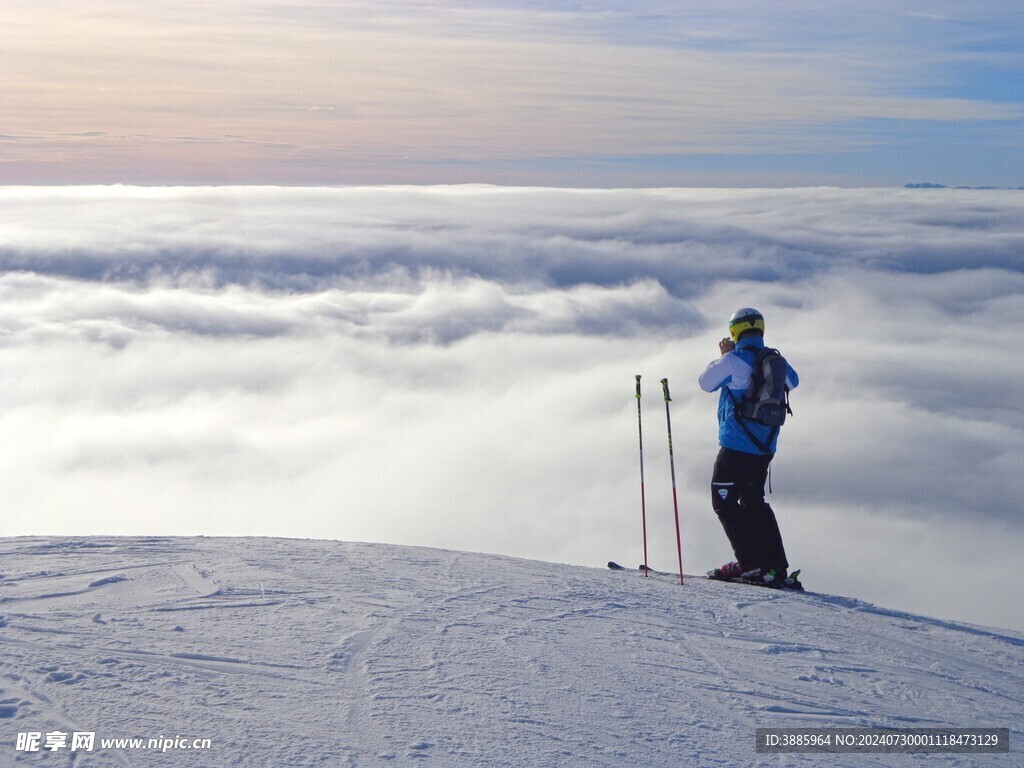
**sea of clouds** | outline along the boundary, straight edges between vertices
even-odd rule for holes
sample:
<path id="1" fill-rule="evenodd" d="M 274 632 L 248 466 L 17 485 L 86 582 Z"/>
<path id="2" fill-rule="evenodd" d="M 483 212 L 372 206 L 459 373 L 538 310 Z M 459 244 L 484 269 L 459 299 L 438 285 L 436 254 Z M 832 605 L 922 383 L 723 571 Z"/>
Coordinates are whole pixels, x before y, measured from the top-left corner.
<path id="1" fill-rule="evenodd" d="M 793 564 L 804 568 L 810 586 L 919 611 L 1003 626 L 1024 627 L 1014 590 L 994 576 L 1019 561 L 1024 425 L 1020 404 L 1024 375 L 1024 193 L 1011 191 L 869 189 L 694 190 L 575 190 L 460 186 L 337 188 L 0 188 L 0 502 L 0 534 L 225 534 L 318 537 L 430 545 L 596 565 L 641 559 L 636 374 L 642 374 L 648 520 L 653 566 L 671 569 L 676 556 L 661 377 L 669 377 L 686 572 L 699 573 L 732 557 L 710 507 L 708 480 L 715 453 L 715 399 L 695 386 L 734 309 L 755 305 L 767 317 L 768 343 L 780 347 L 802 376 L 773 470 L 773 496 Z"/>

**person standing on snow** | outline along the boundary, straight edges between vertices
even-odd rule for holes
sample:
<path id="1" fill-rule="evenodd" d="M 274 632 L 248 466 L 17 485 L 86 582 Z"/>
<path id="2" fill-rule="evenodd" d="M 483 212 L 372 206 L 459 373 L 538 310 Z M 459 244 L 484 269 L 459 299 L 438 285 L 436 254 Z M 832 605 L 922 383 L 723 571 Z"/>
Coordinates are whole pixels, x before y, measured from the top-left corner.
<path id="1" fill-rule="evenodd" d="M 699 379 L 700 388 L 710 393 L 720 390 L 718 412 L 720 449 L 714 467 L 711 486 L 713 507 L 733 548 L 735 560 L 709 573 L 712 578 L 741 578 L 779 584 L 786 580 L 789 566 L 775 513 L 765 500 L 765 487 L 770 465 L 776 451 L 779 428 L 737 416 L 737 408 L 750 388 L 759 351 L 764 349 L 764 317 L 754 308 L 743 308 L 733 314 L 729 324 L 730 336 L 719 343 L 721 357 L 710 363 Z M 792 390 L 800 383 L 796 372 L 786 364 L 786 386 Z"/>

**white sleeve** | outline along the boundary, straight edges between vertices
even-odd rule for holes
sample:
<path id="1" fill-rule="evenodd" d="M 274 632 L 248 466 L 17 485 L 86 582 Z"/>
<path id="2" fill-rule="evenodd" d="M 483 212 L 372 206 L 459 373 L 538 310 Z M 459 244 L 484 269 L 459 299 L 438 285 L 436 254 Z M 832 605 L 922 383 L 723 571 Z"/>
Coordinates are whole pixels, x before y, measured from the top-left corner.
<path id="1" fill-rule="evenodd" d="M 702 390 L 709 393 L 716 390 L 726 383 L 731 377 L 728 358 L 732 356 L 727 354 L 711 362 L 700 376 L 698 381 Z"/>
<path id="2" fill-rule="evenodd" d="M 723 386 L 730 385 L 732 389 L 744 389 L 750 385 L 751 367 L 736 354 L 728 353 L 710 363 L 699 378 L 699 383 L 702 389 L 707 392 L 713 392 Z"/>

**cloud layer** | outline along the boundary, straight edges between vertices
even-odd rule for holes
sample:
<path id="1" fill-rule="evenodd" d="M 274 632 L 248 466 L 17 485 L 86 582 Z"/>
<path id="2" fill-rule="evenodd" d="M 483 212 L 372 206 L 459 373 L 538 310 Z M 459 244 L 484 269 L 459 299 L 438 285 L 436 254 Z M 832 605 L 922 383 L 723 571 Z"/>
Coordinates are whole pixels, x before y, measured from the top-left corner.
<path id="1" fill-rule="evenodd" d="M 776 464 L 774 499 L 793 558 L 821 588 L 993 624 L 1024 626 L 1011 597 L 963 578 L 1024 545 L 1015 524 L 1023 494 L 1024 424 L 1018 405 L 1022 366 L 1013 318 L 1024 316 L 1024 206 L 1015 192 L 801 189 L 772 191 L 516 189 L 474 186 L 419 188 L 7 188 L 0 191 L 0 344 L 2 461 L 8 468 L 1 533 L 100 533 L 265 534 L 379 540 L 491 551 L 593 564 L 639 557 L 639 492 L 633 375 L 643 373 L 652 551 L 661 568 L 675 558 L 659 378 L 671 379 L 687 571 L 700 572 L 729 558 L 706 495 L 715 446 L 714 401 L 694 386 L 733 309 L 754 304 L 768 317 L 769 342 L 780 346 L 803 377 Z M 890 599 L 892 585 L 909 568 L 932 569 L 945 569 Z"/>

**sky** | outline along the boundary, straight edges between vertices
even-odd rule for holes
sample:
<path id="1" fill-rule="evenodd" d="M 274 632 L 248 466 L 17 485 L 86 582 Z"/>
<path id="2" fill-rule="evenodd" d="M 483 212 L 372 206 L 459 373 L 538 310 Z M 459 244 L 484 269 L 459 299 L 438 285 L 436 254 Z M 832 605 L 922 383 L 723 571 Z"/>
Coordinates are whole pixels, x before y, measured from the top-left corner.
<path id="1" fill-rule="evenodd" d="M 872 601 L 887 607 L 996 626 L 1024 628 L 1024 611 L 1011 573 L 1024 547 L 1019 517 L 1024 491 L 1024 418 L 1019 407 L 1024 368 L 1018 322 L 1024 315 L 1024 192 L 839 188 L 594 190 L 457 185 L 410 187 L 6 187 L 0 193 L 0 467 L 0 535 L 267 535 L 424 545 L 602 567 L 609 559 L 637 565 L 642 559 L 636 374 L 641 374 L 650 562 L 668 571 L 677 564 L 664 403 L 658 380 L 669 378 L 685 572 L 698 575 L 733 558 L 710 504 L 710 473 L 717 450 L 716 399 L 696 384 L 736 308 L 755 305 L 766 317 L 768 343 L 779 347 L 802 377 L 773 467 L 771 496 L 791 558 L 809 589 Z"/>
<path id="2" fill-rule="evenodd" d="M 954 185 L 1024 186 L 1024 7 L 1015 0 L 878 2 L 874 0 L 665 2 L 661 0 L 595 3 L 524 0 L 341 2 L 337 0 L 89 0 L 6 0 L 1 11 L 0 182 L 12 184 L 274 184 L 285 185 L 486 183 L 577 187 L 728 186 L 885 186 L 924 182 Z"/>

